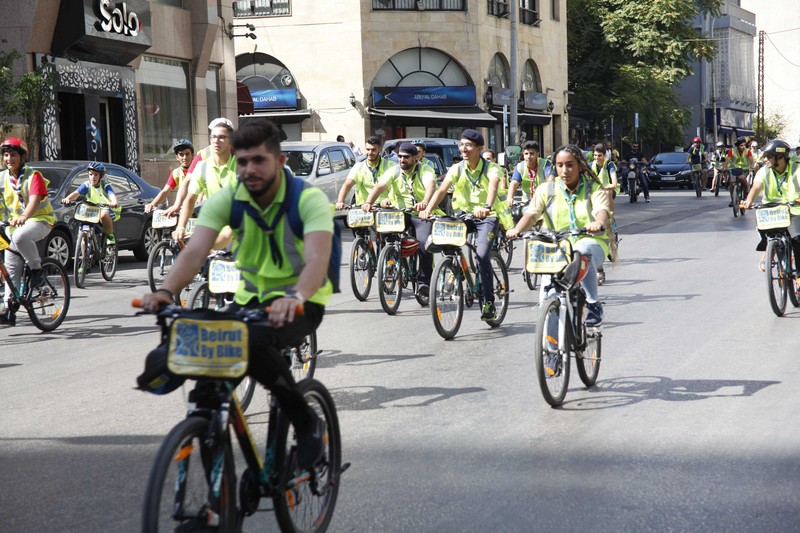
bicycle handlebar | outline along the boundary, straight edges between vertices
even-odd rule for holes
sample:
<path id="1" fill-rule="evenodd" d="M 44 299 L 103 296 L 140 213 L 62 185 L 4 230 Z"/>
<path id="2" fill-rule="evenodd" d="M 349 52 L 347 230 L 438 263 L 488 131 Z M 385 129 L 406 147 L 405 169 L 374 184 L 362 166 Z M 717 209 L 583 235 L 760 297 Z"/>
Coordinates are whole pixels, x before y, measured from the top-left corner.
<path id="1" fill-rule="evenodd" d="M 193 311 L 195 309 L 190 309 L 177 305 L 163 304 L 158 312 L 153 313 L 146 309 L 141 298 L 133 298 L 131 302 L 132 307 L 142 309 L 141 314 L 155 314 L 161 316 L 179 315 Z M 271 310 L 271 306 L 267 306 L 263 308 L 249 309 L 242 309 L 236 313 L 249 320 L 256 320 L 263 319 L 265 314 Z M 304 304 L 298 304 L 295 308 L 295 315 L 304 315 Z"/>

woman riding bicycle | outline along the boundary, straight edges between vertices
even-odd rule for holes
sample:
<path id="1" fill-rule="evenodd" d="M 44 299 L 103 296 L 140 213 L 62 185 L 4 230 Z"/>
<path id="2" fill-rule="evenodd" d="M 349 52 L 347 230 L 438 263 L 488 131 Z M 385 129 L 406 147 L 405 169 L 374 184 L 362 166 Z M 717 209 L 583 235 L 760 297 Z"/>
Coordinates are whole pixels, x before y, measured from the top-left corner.
<path id="1" fill-rule="evenodd" d="M 534 223 L 542 219 L 548 229 L 556 231 L 585 228 L 590 232 L 598 232 L 598 235 L 583 235 L 572 237 L 574 250 L 591 255 L 592 259 L 587 273 L 581 283 L 586 295 L 588 313 L 585 322 L 587 326 L 598 326 L 602 323 L 603 313 L 602 305 L 598 300 L 597 269 L 601 267 L 609 250 L 608 238 L 603 231 L 609 220 L 609 209 L 608 196 L 601 183 L 594 178 L 579 147 L 572 145 L 564 145 L 555 152 L 555 169 L 559 179 L 548 182 L 536 190 L 533 198 L 519 222 L 507 232 L 507 238 L 512 239 L 532 227 Z"/>
<path id="2" fill-rule="evenodd" d="M 794 204 L 790 209 L 791 224 L 788 230 L 792 238 L 796 266 L 800 271 L 800 205 L 796 205 L 800 197 L 800 177 L 799 166 L 790 160 L 791 149 L 788 144 L 780 140 L 774 140 L 765 145 L 762 155 L 767 161 L 767 165 L 759 170 L 754 179 L 753 186 L 743 204 L 747 208 L 752 207 L 754 198 L 763 191 L 762 203 L 781 202 Z M 759 230 L 761 239 L 756 249 L 762 252 L 766 251 L 766 238 L 765 233 Z M 760 271 L 765 271 L 765 257 L 763 252 L 759 264 Z"/>

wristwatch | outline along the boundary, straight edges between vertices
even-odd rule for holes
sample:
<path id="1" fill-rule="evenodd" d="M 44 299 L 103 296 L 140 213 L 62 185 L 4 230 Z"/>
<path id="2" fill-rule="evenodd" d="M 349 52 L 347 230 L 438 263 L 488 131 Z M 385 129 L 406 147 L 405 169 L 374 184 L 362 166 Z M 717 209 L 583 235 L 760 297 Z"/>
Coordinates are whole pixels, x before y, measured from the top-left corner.
<path id="1" fill-rule="evenodd" d="M 291 289 L 285 291 L 285 297 L 287 298 L 291 298 L 295 299 L 301 304 L 305 303 L 305 299 L 297 290 Z"/>
<path id="2" fill-rule="evenodd" d="M 491 210 L 492 206 L 488 203 L 484 205 L 484 209 L 489 210 Z"/>

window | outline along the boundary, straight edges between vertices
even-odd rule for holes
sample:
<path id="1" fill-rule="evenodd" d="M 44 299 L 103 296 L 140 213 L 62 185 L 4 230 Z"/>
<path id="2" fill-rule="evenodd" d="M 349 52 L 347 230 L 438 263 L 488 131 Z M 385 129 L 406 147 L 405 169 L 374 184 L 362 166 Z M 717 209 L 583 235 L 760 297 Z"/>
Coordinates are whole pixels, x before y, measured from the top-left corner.
<path id="1" fill-rule="evenodd" d="M 560 0 L 551 0 L 551 19 L 556 21 L 560 20 Z"/>
<path id="2" fill-rule="evenodd" d="M 331 166 L 332 172 L 339 172 L 348 169 L 348 165 L 344 155 L 341 150 L 330 150 L 329 155 Z"/>
<path id="3" fill-rule="evenodd" d="M 538 11 L 537 0 L 519 0 L 520 9 L 519 10 L 519 22 L 528 25 L 538 25 L 540 21 Z"/>
<path id="4" fill-rule="evenodd" d="M 372 6 L 373 10 L 400 10 L 423 11 L 466 11 L 466 0 L 372 0 Z"/>
<path id="5" fill-rule="evenodd" d="M 494 16 L 502 18 L 508 18 L 510 14 L 510 10 L 508 0 L 488 0 L 488 14 Z"/>
<path id="6" fill-rule="evenodd" d="M 142 131 L 142 157 L 147 158 L 161 158 L 174 159 L 172 149 L 174 141 L 181 138 L 191 138 L 191 103 L 189 87 L 188 63 L 168 59 L 145 56 L 137 73 L 141 101 Z"/>
<path id="7" fill-rule="evenodd" d="M 131 185 L 127 177 L 119 170 L 109 168 L 104 178 L 106 183 L 110 185 L 117 196 L 124 195 L 131 192 Z"/>
<path id="8" fill-rule="evenodd" d="M 212 66 L 207 70 L 206 79 L 207 115 L 209 122 L 215 117 L 219 117 L 222 116 L 221 107 L 219 85 L 219 67 Z"/>
<path id="9" fill-rule="evenodd" d="M 239 0 L 233 2 L 233 7 L 234 17 L 254 17 L 287 16 L 291 16 L 291 4 L 290 0 Z"/>
<path id="10" fill-rule="evenodd" d="M 182 8 L 182 0 L 154 0 L 154 3 L 168 5 L 180 8 L 181 6 Z"/>

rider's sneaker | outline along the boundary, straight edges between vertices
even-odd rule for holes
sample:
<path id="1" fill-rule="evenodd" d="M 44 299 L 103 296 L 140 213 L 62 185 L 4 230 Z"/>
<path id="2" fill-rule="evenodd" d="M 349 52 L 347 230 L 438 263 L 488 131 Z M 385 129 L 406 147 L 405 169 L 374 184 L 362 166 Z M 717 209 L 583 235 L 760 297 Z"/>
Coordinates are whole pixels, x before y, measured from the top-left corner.
<path id="1" fill-rule="evenodd" d="M 422 306 L 427 306 L 429 302 L 429 286 L 425 284 L 420 284 L 417 288 L 416 295 Z"/>
<path id="2" fill-rule="evenodd" d="M 598 285 L 603 285 L 605 281 L 605 271 L 601 269 L 597 271 L 597 277 Z"/>
<path id="3" fill-rule="evenodd" d="M 317 465 L 323 457 L 327 440 L 327 430 L 325 421 L 319 417 L 313 425 L 313 430 L 301 431 L 297 431 L 297 464 L 299 469 L 307 469 L 312 468 Z"/>
<path id="4" fill-rule="evenodd" d="M 650 197 L 646 197 L 645 199 L 646 203 L 650 203 Z"/>
<path id="5" fill-rule="evenodd" d="M 39 269 L 31 270 L 30 282 L 31 288 L 35 289 L 42 286 L 45 282 L 45 278 L 42 268 Z"/>
<path id="6" fill-rule="evenodd" d="M 601 302 L 597 302 L 593 303 L 587 303 L 587 316 L 585 320 L 585 326 L 595 327 L 602 324 L 603 316 L 603 308 Z"/>
<path id="7" fill-rule="evenodd" d="M 16 314 L 12 313 L 7 309 L 0 313 L 0 324 L 11 326 L 16 326 Z"/>
<path id="8" fill-rule="evenodd" d="M 107 237 L 107 245 L 110 247 L 114 247 L 116 244 L 116 240 L 115 235 L 111 234 L 110 233 Z"/>
<path id="9" fill-rule="evenodd" d="M 495 307 L 494 302 L 486 301 L 483 305 L 482 309 L 481 320 L 486 321 L 490 321 L 496 319 L 496 311 Z"/>
<path id="10" fill-rule="evenodd" d="M 733 202 L 731 202 L 733 201 L 729 202 L 728 207 L 731 208 L 733 207 Z"/>

